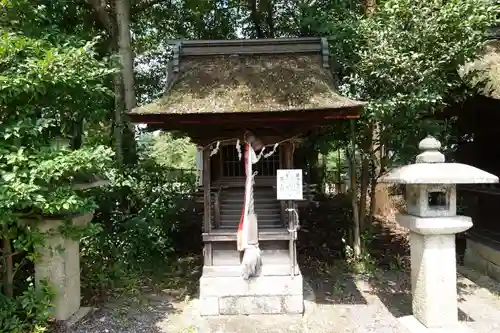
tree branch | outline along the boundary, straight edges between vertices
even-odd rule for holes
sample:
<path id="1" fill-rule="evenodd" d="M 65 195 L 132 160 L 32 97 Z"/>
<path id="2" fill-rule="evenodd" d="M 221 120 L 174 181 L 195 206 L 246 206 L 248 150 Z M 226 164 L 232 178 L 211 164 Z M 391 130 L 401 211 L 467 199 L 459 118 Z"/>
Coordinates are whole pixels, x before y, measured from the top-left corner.
<path id="1" fill-rule="evenodd" d="M 275 35 L 274 16 L 274 5 L 273 0 L 268 0 L 267 3 L 267 15 L 266 19 L 269 31 L 268 32 L 268 37 L 273 38 Z"/>
<path id="2" fill-rule="evenodd" d="M 11 240 L 8 236 L 3 236 L 3 258 L 5 258 L 4 272 L 3 279 L 4 288 L 4 292 L 7 297 L 12 298 L 14 289 L 13 284 L 14 279 L 12 255 L 13 255 L 12 249 Z M 3 230 L 5 235 L 7 235 L 8 228 L 4 225 Z"/>
<path id="3" fill-rule="evenodd" d="M 249 0 L 250 12 L 251 10 L 250 17 L 252 22 L 254 26 L 257 38 L 265 38 L 265 36 L 260 25 L 259 14 L 257 8 L 257 0 Z"/>
<path id="4" fill-rule="evenodd" d="M 376 0 L 366 0 L 365 7 L 365 12 L 368 17 L 371 17 L 374 13 L 377 5 Z"/>
<path id="5" fill-rule="evenodd" d="M 93 9 L 96 14 L 99 21 L 105 28 L 108 32 L 108 33 L 113 34 L 114 28 L 113 20 L 111 18 L 107 10 L 106 9 L 106 1 L 104 0 L 87 0 L 87 2 Z"/>
<path id="6" fill-rule="evenodd" d="M 130 13 L 132 17 L 135 14 L 139 13 L 157 4 L 159 4 L 163 2 L 167 2 L 166 3 L 169 8 L 171 5 L 171 0 L 163 1 L 165 0 L 140 0 L 133 6 L 132 7 Z"/>

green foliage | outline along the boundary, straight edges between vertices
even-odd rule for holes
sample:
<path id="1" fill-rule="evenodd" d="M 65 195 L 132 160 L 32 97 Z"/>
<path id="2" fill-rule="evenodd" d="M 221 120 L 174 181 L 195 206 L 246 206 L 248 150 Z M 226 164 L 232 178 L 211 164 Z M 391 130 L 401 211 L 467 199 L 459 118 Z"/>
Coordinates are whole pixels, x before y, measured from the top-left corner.
<path id="1" fill-rule="evenodd" d="M 2 324 L 7 331 L 22 332 L 42 330 L 48 317 L 49 299 L 48 286 L 38 286 L 36 293 L 31 282 L 33 277 L 32 264 L 38 257 L 37 248 L 44 245 L 43 238 L 35 225 L 20 224 L 19 217 L 81 213 L 93 210 L 97 206 L 84 190 L 77 189 L 75 185 L 92 181 L 95 175 L 103 174 L 112 162 L 112 150 L 104 146 L 90 147 L 77 144 L 81 139 L 81 129 L 85 121 L 95 121 L 103 116 L 111 95 L 105 84 L 113 70 L 106 61 L 98 60 L 94 49 L 95 43 L 87 43 L 70 39 L 60 43 L 49 36 L 29 37 L 22 33 L 0 27 L 0 222 L 2 250 L 0 254 L 3 259 L 10 257 L 14 260 L 2 260 L 2 301 L 7 312 L 1 312 Z M 78 235 L 65 225 L 64 235 L 74 237 Z M 3 2 L 1 6 L 22 4 L 20 2 Z M 14 279 L 13 285 L 8 281 Z"/>
<path id="2" fill-rule="evenodd" d="M 141 136 L 139 164 L 132 170 L 112 170 L 111 135 L 113 128 L 110 115 L 114 107 L 111 87 L 114 70 L 107 58 L 116 47 L 108 28 L 85 2 L 10 0 L 0 0 L 0 222 L 3 244 L 13 244 L 15 272 L 27 261 L 36 259 L 35 247 L 44 241 L 34 225 L 19 225 L 18 214 L 62 214 L 96 209 L 94 224 L 83 231 L 64 226 L 62 232 L 68 237 L 82 237 L 82 281 L 85 291 L 93 295 L 117 286 L 134 289 L 140 274 L 158 269 L 165 270 L 166 262 L 189 252 L 200 251 L 200 220 L 194 215 L 193 198 L 195 174 L 171 170 L 173 168 L 190 169 L 194 167 L 195 147 L 186 139 L 167 134 Z M 250 1 L 184 1 L 131 1 L 133 44 L 136 60 L 137 99 L 142 103 L 150 101 L 163 92 L 165 79 L 165 64 L 170 54 L 165 41 L 176 38 L 219 39 L 241 37 L 269 37 L 327 35 L 336 37 L 331 50 L 341 69 L 341 91 L 350 97 L 368 102 L 362 125 L 382 123 L 381 138 L 402 161 L 413 155 L 417 141 L 426 133 L 441 134 L 447 125 L 425 120 L 465 93 L 456 69 L 473 56 L 486 28 L 494 19 L 494 8 L 485 0 L 431 1 L 391 0 L 380 1 L 375 14 L 369 18 L 363 15 L 362 1 L 321 0 L 307 1 L 259 1 L 257 8 L 251 8 Z M 47 319 L 48 298 L 36 295 L 28 281 L 33 272 L 27 269 L 16 285 L 15 297 L 1 299 L 0 329 L 8 331 L 15 325 L 30 330 Z M 347 197 L 341 197 L 336 207 L 326 206 L 304 212 L 304 229 L 317 230 L 315 214 L 332 215 L 328 221 L 340 221 L 315 238 L 305 231 L 301 236 L 312 247 L 323 246 L 326 261 L 344 251 L 341 237 L 346 235 L 351 214 Z M 326 164 L 337 164 L 338 157 L 327 153 L 345 148 L 348 126 L 341 124 L 323 135 L 314 137 L 309 144 L 314 156 L 318 150 L 328 156 Z M 90 181 L 95 174 L 107 176 L 111 182 L 107 187 L 83 191 L 75 189 L 74 184 Z"/>
<path id="3" fill-rule="evenodd" d="M 88 200 L 81 198 L 72 187 L 74 182 L 80 180 L 82 176 L 102 172 L 111 161 L 111 149 L 104 147 L 91 148 L 86 147 L 73 151 L 56 143 L 58 138 L 69 140 L 73 139 L 75 123 L 93 119 L 100 115 L 109 92 L 101 83 L 112 72 L 102 63 L 95 60 L 91 44 L 80 47 L 54 45 L 44 40 L 35 40 L 13 33 L 3 32 L 0 41 L 0 131 L 2 135 L 0 146 L 0 167 L 3 181 L 0 186 L 0 215 L 11 214 L 13 210 L 42 212 L 52 214 L 65 211 L 77 212 L 92 209 Z M 82 113 L 74 112 L 79 109 Z"/>
<path id="4" fill-rule="evenodd" d="M 474 57 L 480 44 L 484 41 L 487 28 L 494 22 L 498 7 L 491 4 L 490 0 L 431 1 L 387 0 L 381 2 L 373 16 L 360 18 L 352 15 L 340 23 L 337 19 L 331 30 L 343 33 L 331 49 L 338 55 L 347 71 L 341 86 L 341 92 L 353 98 L 368 102 L 363 116 L 365 123 L 381 122 L 384 130 L 380 137 L 390 148 L 398 153 L 394 156 L 406 159 L 414 154 L 418 140 L 428 133 L 441 136 L 447 125 L 425 119 L 442 109 L 448 104 L 464 96 L 464 85 L 457 71 L 460 66 Z"/>
<path id="5" fill-rule="evenodd" d="M 195 189 L 195 175 L 191 172 L 184 173 L 174 171 L 158 164 L 151 159 L 143 158 L 136 169 L 122 172 L 114 171 L 108 175 L 112 185 L 95 190 L 95 196 L 99 198 L 99 207 L 92 222 L 101 228 L 93 235 L 83 238 L 81 247 L 83 283 L 87 294 L 98 295 L 105 291 L 122 284 L 134 276 L 163 269 L 168 258 L 177 257 L 197 249 L 201 252 L 199 238 L 192 236 L 200 234 L 201 223 L 194 213 L 192 196 Z"/>
<path id="6" fill-rule="evenodd" d="M 142 135 L 140 141 L 143 152 L 144 155 L 150 157 L 159 164 L 168 168 L 179 169 L 185 169 L 194 170 L 196 167 L 196 146 L 186 137 L 176 137 L 170 133 L 158 132 L 154 133 Z"/>
<path id="7" fill-rule="evenodd" d="M 0 293 L 0 331 L 14 333 L 40 333 L 45 331 L 45 327 L 39 324 L 48 322 L 50 315 L 49 310 L 52 305 L 51 299 L 54 295 L 49 285 L 45 282 L 41 280 L 41 288 L 35 289 L 32 282 L 22 294 L 14 298 L 8 298 Z"/>
<path id="8" fill-rule="evenodd" d="M 341 173 L 346 167 L 347 163 L 348 163 L 346 158 L 347 158 L 345 151 L 341 149 L 339 149 L 334 151 L 330 151 L 325 155 L 324 156 L 326 169 L 329 170 L 333 170 L 338 171 L 340 167 L 340 169 Z"/>
<path id="9" fill-rule="evenodd" d="M 371 229 L 367 229 L 362 232 L 360 236 L 361 240 L 361 247 L 363 250 L 357 258 L 354 255 L 354 251 L 345 238 L 343 238 L 344 248 L 344 253 L 349 269 L 355 273 L 366 274 L 372 274 L 376 268 L 376 261 L 372 254 L 367 250 L 370 246 L 374 239 L 374 235 Z"/>

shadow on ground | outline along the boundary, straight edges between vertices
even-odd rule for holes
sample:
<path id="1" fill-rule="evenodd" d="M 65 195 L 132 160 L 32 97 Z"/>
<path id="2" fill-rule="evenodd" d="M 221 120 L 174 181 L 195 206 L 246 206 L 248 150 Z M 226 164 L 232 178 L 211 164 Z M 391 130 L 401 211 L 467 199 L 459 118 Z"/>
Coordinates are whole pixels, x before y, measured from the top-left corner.
<path id="1" fill-rule="evenodd" d="M 354 275 L 349 272 L 345 263 L 344 256 L 345 239 L 347 238 L 348 229 L 351 219 L 351 209 L 349 197 L 345 195 L 336 196 L 317 196 L 314 202 L 300 210 L 301 222 L 297 246 L 299 264 L 305 283 L 305 298 L 310 300 L 314 299 L 317 304 L 368 304 L 354 283 Z"/>
<path id="2" fill-rule="evenodd" d="M 313 301 L 318 304 L 341 304 L 346 305 L 367 304 L 366 300 L 358 289 L 354 281 L 354 275 L 347 271 L 346 266 L 340 261 L 333 265 L 326 265 L 322 263 L 315 262 L 313 258 L 307 257 L 302 259 L 300 265 L 304 279 L 304 296 L 305 300 Z"/>
<path id="3" fill-rule="evenodd" d="M 198 255 L 184 257 L 172 262 L 167 271 L 160 275 L 145 273 L 141 278 L 140 284 L 131 288 L 124 289 L 122 293 L 115 291 L 111 297 L 101 304 L 98 304 L 99 309 L 85 318 L 75 326 L 70 329 L 60 326 L 54 329 L 55 332 L 87 333 L 92 332 L 123 333 L 136 332 L 159 333 L 170 332 L 173 324 L 170 319 L 182 314 L 189 300 L 198 297 L 198 283 L 201 271 L 202 258 Z"/>
<path id="4" fill-rule="evenodd" d="M 373 292 L 384 304 L 391 313 L 397 318 L 407 316 L 412 314 L 412 299 L 411 290 L 410 271 L 381 271 L 376 273 L 369 280 Z M 459 321 L 466 322 L 472 322 L 475 320 L 460 309 L 458 309 L 458 315 Z M 458 289 L 460 294 L 461 289 L 459 285 Z"/>
<path id="5" fill-rule="evenodd" d="M 473 292 L 473 290 L 479 288 L 483 288 L 487 290 L 492 294 L 496 295 L 500 295 L 500 283 L 487 276 L 484 275 L 472 269 L 468 268 L 464 266 L 458 266 L 458 272 L 470 280 L 474 281 L 475 285 L 471 286 L 461 282 L 458 283 L 459 291 L 459 295 L 467 295 Z"/>
<path id="6" fill-rule="evenodd" d="M 376 261 L 378 269 L 374 273 L 369 280 L 373 293 L 379 298 L 393 315 L 397 318 L 412 315 L 411 275 L 410 270 L 410 256 L 408 232 L 401 228 L 397 223 L 385 220 L 379 218 L 374 221 L 372 231 L 374 236 L 372 241 L 369 246 L 370 250 Z M 458 309 L 458 316 L 460 321 L 465 322 L 473 322 L 474 320 L 460 309 Z M 470 292 L 470 287 L 457 283 L 457 289 L 459 297 L 465 293 Z"/>

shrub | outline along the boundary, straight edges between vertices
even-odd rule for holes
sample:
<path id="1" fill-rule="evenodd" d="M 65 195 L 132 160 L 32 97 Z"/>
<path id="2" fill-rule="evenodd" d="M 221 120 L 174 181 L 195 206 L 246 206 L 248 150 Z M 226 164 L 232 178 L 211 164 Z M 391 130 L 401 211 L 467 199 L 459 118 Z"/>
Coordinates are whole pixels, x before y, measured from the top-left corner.
<path id="1" fill-rule="evenodd" d="M 49 310 L 51 306 L 51 300 L 53 293 L 50 287 L 46 282 L 41 282 L 42 287 L 35 290 L 33 283 L 30 283 L 28 287 L 19 295 L 11 298 L 0 293 L 0 332 L 23 333 L 27 332 L 40 333 L 45 331 L 44 323 L 48 322 L 49 318 Z"/>
<path id="2" fill-rule="evenodd" d="M 193 195 L 195 188 L 195 174 L 191 171 L 171 170 L 148 159 L 144 159 L 133 170 L 125 171 L 116 170 L 109 174 L 111 185 L 96 190 L 94 194 L 98 200 L 99 207 L 92 222 L 99 226 L 94 234 L 83 239 L 81 247 L 82 265 L 82 282 L 87 294 L 98 295 L 141 274 L 154 273 L 165 268 L 170 257 L 179 256 L 193 250 L 201 252 L 201 225 L 194 211 Z"/>

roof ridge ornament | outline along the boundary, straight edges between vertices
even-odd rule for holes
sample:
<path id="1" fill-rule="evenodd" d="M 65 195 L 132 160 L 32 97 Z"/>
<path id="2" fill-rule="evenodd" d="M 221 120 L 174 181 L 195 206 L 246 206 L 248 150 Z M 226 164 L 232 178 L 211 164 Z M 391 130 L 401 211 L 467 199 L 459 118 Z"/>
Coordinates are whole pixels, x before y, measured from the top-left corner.
<path id="1" fill-rule="evenodd" d="M 171 58 L 168 60 L 166 73 L 166 77 L 165 92 L 169 91 L 175 81 L 175 80 L 179 73 L 180 69 L 180 56 L 182 44 L 180 43 L 172 44 L 172 48 L 170 52 Z"/>
<path id="2" fill-rule="evenodd" d="M 329 49 L 329 43 L 327 38 L 326 37 L 322 37 L 321 40 L 321 47 L 322 59 L 322 63 L 324 68 L 330 68 L 330 64 L 329 62 L 330 58 Z"/>
<path id="3" fill-rule="evenodd" d="M 178 73 L 180 69 L 180 52 L 181 54 L 182 43 L 177 43 L 173 45 L 172 56 L 172 63 L 173 67 L 172 69 L 173 73 Z"/>
<path id="4" fill-rule="evenodd" d="M 431 135 L 428 135 L 425 139 L 421 140 L 419 144 L 419 149 L 423 152 L 416 156 L 416 163 L 445 163 L 445 156 L 439 151 L 441 148 L 441 143 Z"/>

